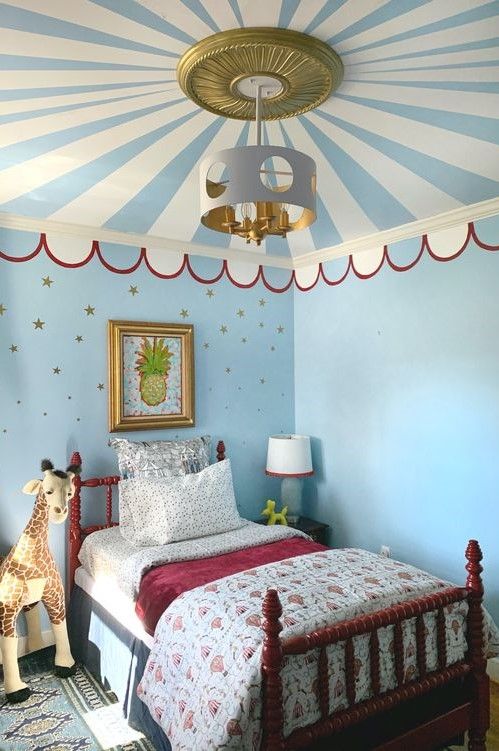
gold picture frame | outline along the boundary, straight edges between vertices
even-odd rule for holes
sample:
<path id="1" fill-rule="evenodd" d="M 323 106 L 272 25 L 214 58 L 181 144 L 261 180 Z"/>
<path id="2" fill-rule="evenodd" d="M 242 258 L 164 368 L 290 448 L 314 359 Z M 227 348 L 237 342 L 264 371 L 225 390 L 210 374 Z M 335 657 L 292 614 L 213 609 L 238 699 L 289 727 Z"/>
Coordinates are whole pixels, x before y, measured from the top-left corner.
<path id="1" fill-rule="evenodd" d="M 157 323 L 109 320 L 108 325 L 109 411 L 109 432 L 167 428 L 190 427 L 195 424 L 194 339 L 193 326 L 189 324 Z"/>

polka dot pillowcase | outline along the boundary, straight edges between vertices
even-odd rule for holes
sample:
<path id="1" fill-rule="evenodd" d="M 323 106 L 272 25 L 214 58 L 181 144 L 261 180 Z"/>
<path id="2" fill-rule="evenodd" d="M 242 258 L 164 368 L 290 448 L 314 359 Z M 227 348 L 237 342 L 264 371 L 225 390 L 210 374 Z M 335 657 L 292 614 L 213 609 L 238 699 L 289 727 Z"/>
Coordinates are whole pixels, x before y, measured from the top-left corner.
<path id="1" fill-rule="evenodd" d="M 209 466 L 200 472 L 167 479 L 157 478 L 133 478 L 121 480 L 119 484 L 119 509 L 121 535 L 135 546 L 148 546 L 159 545 L 231 531 L 242 526 L 245 522 L 238 514 L 234 493 L 230 461 L 227 459 Z"/>

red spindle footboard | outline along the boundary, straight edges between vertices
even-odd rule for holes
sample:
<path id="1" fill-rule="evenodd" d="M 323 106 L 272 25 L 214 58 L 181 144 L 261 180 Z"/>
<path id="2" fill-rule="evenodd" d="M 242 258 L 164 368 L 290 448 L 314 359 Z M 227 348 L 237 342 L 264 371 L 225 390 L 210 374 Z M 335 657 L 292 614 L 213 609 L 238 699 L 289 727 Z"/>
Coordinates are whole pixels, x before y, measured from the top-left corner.
<path id="1" fill-rule="evenodd" d="M 75 572 L 79 565 L 78 555 L 84 538 L 93 532 L 98 530 L 117 526 L 117 522 L 112 522 L 113 510 L 113 487 L 118 484 L 120 477 L 116 475 L 82 480 L 78 474 L 74 479 L 75 493 L 71 502 L 69 531 L 68 574 L 68 583 L 69 591 L 73 589 Z M 106 520 L 104 524 L 81 527 L 81 488 L 106 487 L 105 502 L 105 508 Z M 221 440 L 217 444 L 216 451 L 217 461 L 225 460 L 225 443 Z M 69 463 L 81 466 L 82 462 L 79 452 L 74 452 Z"/>
<path id="2" fill-rule="evenodd" d="M 289 751 L 308 748 L 325 736 L 333 736 L 386 711 L 398 711 L 397 707 L 450 684 L 461 686 L 462 699 L 449 711 L 433 716 L 430 720 L 376 746 L 376 751 L 403 751 L 411 749 L 435 748 L 441 740 L 442 745 L 469 729 L 469 751 L 486 751 L 485 738 L 489 723 L 489 687 L 484 650 L 482 603 L 483 592 L 481 559 L 482 555 L 478 542 L 471 540 L 466 551 L 468 577 L 465 588 L 454 587 L 303 635 L 285 639 L 280 638 L 282 610 L 276 590 L 269 590 L 263 604 L 264 647 L 262 654 L 263 707 L 263 750 L 268 751 Z M 285 655 L 304 654 L 313 649 L 319 649 L 317 681 L 321 719 L 313 724 L 296 730 L 284 739 L 283 726 L 282 684 L 279 672 Z M 447 659 L 444 608 L 451 604 L 466 599 L 469 607 L 467 630 L 468 651 L 465 659 L 450 666 L 446 664 Z M 329 714 L 329 674 L 326 647 L 339 642 L 345 642 L 345 677 L 348 708 Z M 363 634 L 370 634 L 370 663 L 372 697 L 355 705 L 355 668 L 352 638 Z M 394 626 L 394 664 L 397 681 L 396 689 L 382 692 L 380 686 L 378 628 Z M 404 676 L 403 661 L 402 622 L 416 618 L 416 658 L 419 674 L 415 679 Z M 426 649 L 423 614 L 435 611 L 437 619 L 437 637 L 438 669 L 430 673 L 427 669 Z"/>

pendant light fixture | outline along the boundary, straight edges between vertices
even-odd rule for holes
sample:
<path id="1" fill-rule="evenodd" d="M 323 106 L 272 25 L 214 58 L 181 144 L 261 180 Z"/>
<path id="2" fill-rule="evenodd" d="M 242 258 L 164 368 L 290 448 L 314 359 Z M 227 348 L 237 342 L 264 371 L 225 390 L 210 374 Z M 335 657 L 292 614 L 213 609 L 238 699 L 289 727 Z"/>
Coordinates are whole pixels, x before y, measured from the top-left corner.
<path id="1" fill-rule="evenodd" d="M 188 50 L 180 60 L 177 70 L 178 80 L 185 93 L 199 105 L 219 115 L 233 118 L 256 121 L 256 144 L 224 149 L 207 156 L 200 164 L 200 220 L 204 226 L 216 231 L 238 236 L 259 246 L 266 237 L 275 236 L 285 238 L 289 232 L 309 227 L 316 219 L 316 164 L 310 156 L 291 148 L 261 144 L 262 120 L 275 120 L 303 113 L 321 104 L 341 82 L 344 68 L 338 56 L 326 43 L 304 34 L 284 29 L 260 28 L 243 28 L 212 35 Z"/>

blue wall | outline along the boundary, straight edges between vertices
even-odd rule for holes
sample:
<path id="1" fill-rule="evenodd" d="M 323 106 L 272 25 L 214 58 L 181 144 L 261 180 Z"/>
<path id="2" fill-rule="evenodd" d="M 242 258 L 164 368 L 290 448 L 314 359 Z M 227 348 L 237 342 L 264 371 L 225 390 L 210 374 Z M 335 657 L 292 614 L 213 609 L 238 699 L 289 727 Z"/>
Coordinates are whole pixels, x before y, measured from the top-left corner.
<path id="1" fill-rule="evenodd" d="M 195 328 L 197 426 L 191 430 L 130 432 L 130 439 L 185 437 L 206 432 L 225 439 L 232 462 L 241 513 L 255 518 L 266 498 L 277 496 L 280 482 L 263 476 L 267 435 L 295 429 L 312 436 L 316 476 L 304 483 L 309 515 L 331 523 L 333 544 L 361 546 L 377 551 L 382 543 L 390 546 L 392 555 L 461 583 L 464 575 L 462 551 L 469 537 L 479 538 L 485 553 L 487 604 L 499 622 L 499 508 L 497 502 L 499 486 L 499 294 L 499 256 L 471 244 L 458 259 L 443 264 L 426 255 L 412 270 L 398 274 L 386 265 L 373 279 L 361 280 L 351 274 L 336 288 L 320 283 L 309 293 L 272 294 L 259 283 L 249 290 L 239 289 L 226 280 L 203 286 L 185 273 L 175 280 L 159 280 L 144 267 L 132 274 L 119 275 L 105 270 L 97 258 L 80 269 L 64 269 L 43 254 L 24 263 L 0 262 L 0 302 L 6 309 L 0 317 L 0 359 L 2 371 L 0 398 L 0 551 L 8 549 L 22 529 L 31 511 L 32 499 L 20 492 L 25 481 L 38 474 L 39 461 L 45 454 L 61 465 L 76 447 L 82 454 L 86 474 L 116 473 L 115 454 L 108 448 L 106 326 L 108 318 L 179 322 L 184 308 Z M 0 232 L 0 248 L 20 256 L 35 247 L 38 239 L 28 233 Z M 499 243 L 499 218 L 477 222 L 478 234 L 484 242 Z M 106 257 L 126 268 L 137 256 L 135 249 L 103 247 Z M 414 258 L 418 240 L 404 242 L 391 249 L 399 264 Z M 52 547 L 62 570 L 64 563 L 64 530 L 51 528 Z M 221 263 L 195 258 L 196 271 L 214 276 Z M 32 324 L 39 318 L 46 323 L 41 331 Z M 95 314 L 87 317 L 84 307 L 95 306 Z M 49 288 L 41 280 L 48 275 L 53 282 Z M 136 286 L 140 292 L 133 297 L 129 286 Z"/>
<path id="2" fill-rule="evenodd" d="M 222 437 L 232 464 L 237 498 L 241 514 L 255 519 L 277 483 L 264 475 L 267 439 L 270 434 L 294 430 L 293 340 L 293 293 L 272 294 L 260 283 L 250 289 L 240 289 L 225 279 L 207 286 L 194 281 L 186 272 L 172 281 L 155 277 L 144 265 L 134 273 L 121 275 L 107 271 L 96 257 L 83 268 L 69 269 L 52 262 L 43 251 L 35 259 L 20 263 L 0 261 L 0 303 L 6 309 L 0 316 L 0 354 L 2 387 L 0 393 L 0 553 L 5 552 L 17 538 L 32 511 L 33 499 L 20 491 L 27 480 L 40 475 L 39 462 L 45 455 L 61 467 L 76 448 L 81 452 L 86 476 L 118 473 L 115 454 L 107 445 L 107 320 L 112 319 L 193 323 L 195 332 L 196 428 L 188 429 L 141 431 L 120 434 L 135 440 L 183 437 L 211 433 L 215 442 Z M 39 238 L 29 233 L 0 231 L 0 248 L 10 254 L 21 256 L 36 247 Z M 102 246 L 106 259 L 123 267 L 131 265 L 139 252 L 135 249 Z M 64 565 L 64 529 L 51 527 L 51 541 L 61 572 Z M 220 268 L 220 262 L 196 258 L 196 272 L 213 277 Z M 38 318 L 46 324 L 37 330 L 34 323 Z M 84 309 L 89 305 L 96 309 L 91 316 Z M 48 276 L 53 283 L 45 287 L 42 280 Z M 130 294 L 130 286 L 138 287 L 138 295 Z M 227 326 L 227 333 L 221 334 L 220 326 Z M 189 315 L 181 317 L 183 308 Z"/>
<path id="3" fill-rule="evenodd" d="M 385 266 L 373 279 L 361 280 L 350 274 L 345 282 L 331 289 L 320 283 L 310 293 L 295 295 L 295 388 L 297 432 L 313 435 L 316 478 L 306 484 L 309 515 L 330 522 L 334 545 L 363 547 L 378 552 L 381 544 L 389 545 L 393 556 L 460 583 L 464 582 L 463 553 L 468 538 L 478 538 L 485 554 L 485 578 L 488 606 L 499 622 L 499 254 L 486 251 L 471 243 L 462 256 L 448 263 L 437 262 L 427 255 L 411 270 L 400 274 Z M 483 241 L 499 243 L 499 217 L 476 224 Z M 414 240 L 394 249 L 400 258 L 409 250 L 414 255 Z"/>

